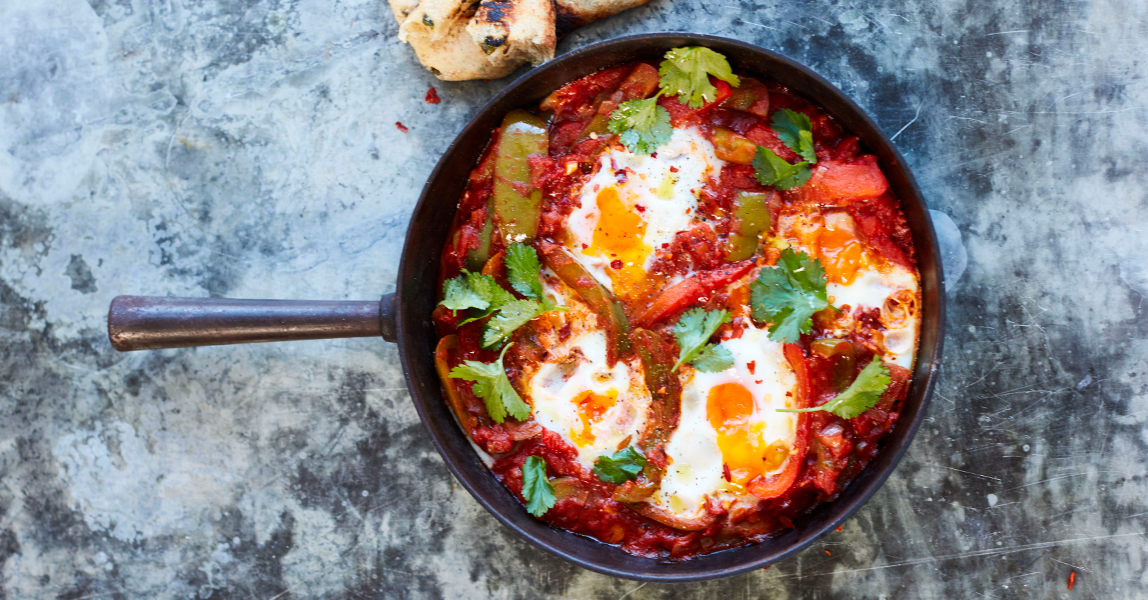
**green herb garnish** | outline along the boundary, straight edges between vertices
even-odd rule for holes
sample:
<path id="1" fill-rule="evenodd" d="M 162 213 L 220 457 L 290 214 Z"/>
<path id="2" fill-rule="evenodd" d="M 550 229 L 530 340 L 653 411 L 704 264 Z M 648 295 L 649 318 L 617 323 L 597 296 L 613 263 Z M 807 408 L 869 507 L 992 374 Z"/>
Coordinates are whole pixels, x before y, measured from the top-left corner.
<path id="1" fill-rule="evenodd" d="M 527 511 L 535 517 L 540 517 L 556 504 L 555 490 L 547 478 L 546 472 L 547 464 L 545 460 L 536 456 L 529 456 L 522 466 L 522 496 L 527 502 Z"/>
<path id="2" fill-rule="evenodd" d="M 716 99 L 716 87 L 708 80 L 711 75 L 737 88 L 740 84 L 739 78 L 732 73 L 732 69 L 724 55 L 704 47 L 681 47 L 668 51 L 659 69 L 659 86 L 662 92 L 677 97 L 681 103 L 696 109 Z"/>
<path id="3" fill-rule="evenodd" d="M 485 363 L 469 360 L 451 370 L 450 377 L 474 382 L 474 394 L 484 401 L 489 416 L 497 423 L 502 423 L 508 414 L 517 420 L 524 421 L 529 418 L 531 411 L 530 405 L 523 401 L 510 383 L 503 365 L 503 358 L 506 352 L 513 344 L 509 344 L 503 349 L 497 361 L 492 363 Z"/>
<path id="4" fill-rule="evenodd" d="M 783 343 L 796 342 L 802 333 L 810 333 L 812 326 L 812 315 L 828 306 L 825 274 L 820 259 L 812 259 L 804 252 L 795 252 L 787 247 L 781 253 L 776 266 L 763 268 L 758 277 L 750 286 L 753 318 L 761 322 L 771 322 L 769 329 L 769 339 Z"/>
<path id="5" fill-rule="evenodd" d="M 818 163 L 813 143 L 811 122 L 808 115 L 788 109 L 781 109 L 775 113 L 772 119 L 772 128 L 777 134 L 780 140 L 790 149 L 811 165 Z"/>
<path id="6" fill-rule="evenodd" d="M 845 419 L 853 419 L 873 407 L 885 392 L 891 382 L 889 370 L 884 364 L 881 355 L 876 355 L 873 359 L 858 375 L 854 382 L 850 386 L 827 403 L 817 407 L 801 409 L 775 409 L 779 412 L 803 412 L 826 411 Z"/>
<path id="7" fill-rule="evenodd" d="M 612 455 L 602 455 L 596 461 L 592 471 L 600 480 L 620 485 L 637 477 L 646 463 L 646 457 L 630 445 L 625 449 L 617 452 Z"/>
<path id="8" fill-rule="evenodd" d="M 646 99 L 631 100 L 620 104 L 612 113 L 607 127 L 610 132 L 619 134 L 619 141 L 625 145 L 630 152 L 637 154 L 650 154 L 669 141 L 672 135 L 672 128 L 668 111 L 657 104 L 657 96 Z"/>
<path id="9" fill-rule="evenodd" d="M 755 177 L 763 185 L 770 185 L 782 190 L 790 190 L 803 185 L 810 179 L 811 171 L 807 162 L 801 162 L 794 164 L 788 163 L 771 150 L 759 145 L 752 163 L 755 171 Z"/>
<path id="10" fill-rule="evenodd" d="M 729 314 L 727 310 L 707 311 L 701 308 L 694 308 L 684 313 L 673 329 L 673 333 L 681 349 L 679 359 L 672 370 L 677 370 L 682 363 L 689 362 L 699 370 L 707 372 L 718 372 L 729 368 L 733 363 L 732 355 L 725 349 L 707 342 L 721 325 L 729 320 Z"/>

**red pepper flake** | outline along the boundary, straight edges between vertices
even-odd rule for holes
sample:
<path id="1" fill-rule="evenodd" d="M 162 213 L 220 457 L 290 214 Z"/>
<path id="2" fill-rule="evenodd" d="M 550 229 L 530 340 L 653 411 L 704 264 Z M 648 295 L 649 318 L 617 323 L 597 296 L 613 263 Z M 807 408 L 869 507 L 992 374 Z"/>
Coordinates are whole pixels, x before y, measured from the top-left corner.
<path id="1" fill-rule="evenodd" d="M 671 173 L 676 173 L 679 171 L 677 167 L 671 166 L 670 165 L 669 169 Z"/>
<path id="2" fill-rule="evenodd" d="M 746 364 L 748 372 L 752 375 L 756 373 L 755 372 L 756 361 L 750 361 Z"/>
<path id="3" fill-rule="evenodd" d="M 828 555 L 831 556 L 831 555 L 830 551 L 826 550 L 823 551 Z"/>
<path id="4" fill-rule="evenodd" d="M 839 526 L 836 528 L 836 532 L 841 532 L 843 530 L 843 526 Z"/>
<path id="5" fill-rule="evenodd" d="M 762 380 L 755 380 L 755 384 L 761 385 L 760 384 L 764 381 Z"/>
<path id="6" fill-rule="evenodd" d="M 621 270 L 624 266 L 623 262 L 619 259 L 614 259 L 610 264 L 611 268 L 615 270 Z"/>
<path id="7" fill-rule="evenodd" d="M 589 247 L 589 245 L 585 243 L 582 243 L 581 245 L 583 250 L 588 249 Z"/>
<path id="8" fill-rule="evenodd" d="M 732 478 L 731 471 L 727 463 L 723 463 L 723 477 L 727 482 L 731 482 Z"/>
<path id="9" fill-rule="evenodd" d="M 656 159 L 657 157 L 657 153 L 655 152 L 653 153 L 651 153 L 651 158 Z"/>
<path id="10" fill-rule="evenodd" d="M 402 132 L 403 133 L 407 133 L 410 129 L 407 127 L 399 121 L 396 121 L 395 124 L 398 130 Z"/>
<path id="11" fill-rule="evenodd" d="M 792 392 L 788 391 L 786 393 L 787 398 L 788 397 L 792 397 Z"/>
<path id="12" fill-rule="evenodd" d="M 668 249 L 670 246 L 670 244 L 668 243 L 663 243 L 661 246 L 662 249 Z"/>
<path id="13" fill-rule="evenodd" d="M 1077 573 L 1074 571 L 1072 571 L 1069 576 L 1067 580 L 1067 589 L 1072 590 L 1075 584 Z"/>
<path id="14" fill-rule="evenodd" d="M 647 208 L 641 205 L 635 205 L 635 209 L 640 213 L 644 213 L 646 209 Z"/>
<path id="15" fill-rule="evenodd" d="M 439 104 L 441 100 L 433 86 L 428 89 L 425 98 L 425 102 L 429 104 Z"/>
<path id="16" fill-rule="evenodd" d="M 766 570 L 770 569 L 772 565 L 768 565 L 762 568 L 764 569 L 761 570 Z"/>

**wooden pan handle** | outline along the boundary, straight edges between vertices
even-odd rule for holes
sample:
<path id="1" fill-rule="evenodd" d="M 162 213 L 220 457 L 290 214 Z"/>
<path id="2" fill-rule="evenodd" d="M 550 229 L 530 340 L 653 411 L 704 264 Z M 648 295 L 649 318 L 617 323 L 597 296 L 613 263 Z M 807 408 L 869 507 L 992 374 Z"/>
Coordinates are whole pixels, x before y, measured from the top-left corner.
<path id="1" fill-rule="evenodd" d="M 391 343 L 397 340 L 395 324 L 395 303 L 393 294 L 388 294 L 379 301 L 310 301 L 124 296 L 114 297 L 109 308 L 108 323 L 109 339 L 116 350 L 125 351 L 281 341 L 380 336 Z"/>

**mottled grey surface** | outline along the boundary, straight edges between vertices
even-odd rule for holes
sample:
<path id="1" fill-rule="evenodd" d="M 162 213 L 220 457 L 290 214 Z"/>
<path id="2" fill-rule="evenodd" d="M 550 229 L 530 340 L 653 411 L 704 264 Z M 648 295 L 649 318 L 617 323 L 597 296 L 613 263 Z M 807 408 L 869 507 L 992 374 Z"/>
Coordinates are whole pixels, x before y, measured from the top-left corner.
<path id="1" fill-rule="evenodd" d="M 729 36 L 778 50 L 812 66 L 857 99 L 897 139 L 951 243 L 950 297 L 946 356 L 937 395 L 911 451 L 882 490 L 843 529 L 774 568 L 718 582 L 673 586 L 614 580 L 563 563 L 514 538 L 459 488 L 430 444 L 408 399 L 393 348 L 376 339 L 116 354 L 104 337 L 106 306 L 119 293 L 368 300 L 392 289 L 407 218 L 422 183 L 451 137 L 504 82 L 438 83 L 395 38 L 396 27 L 384 0 L 0 0 L 0 598 L 669 598 L 1148 598 L 1148 171 L 1147 8 L 1143 1 L 882 0 L 732 1 L 663 0 L 576 32 L 558 50 L 630 33 L 679 29 Z M 430 84 L 444 97 L 441 106 L 422 102 Z"/>

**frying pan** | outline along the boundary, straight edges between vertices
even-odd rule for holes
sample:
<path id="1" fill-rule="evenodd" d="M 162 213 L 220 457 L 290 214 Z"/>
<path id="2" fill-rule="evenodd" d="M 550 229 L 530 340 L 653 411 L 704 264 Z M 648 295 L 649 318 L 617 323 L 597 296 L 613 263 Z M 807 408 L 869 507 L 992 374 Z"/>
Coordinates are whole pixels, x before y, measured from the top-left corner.
<path id="1" fill-rule="evenodd" d="M 583 567 L 612 576 L 649 581 L 692 581 L 725 577 L 763 567 L 799 552 L 852 515 L 883 483 L 903 456 L 925 413 L 941 359 L 945 309 L 942 268 L 936 239 L 924 199 L 900 154 L 872 120 L 842 92 L 809 69 L 781 55 L 738 41 L 705 35 L 664 33 L 630 36 L 588 45 L 526 73 L 490 101 L 454 140 L 431 173 L 410 220 L 394 294 L 369 302 L 321 302 L 119 296 L 110 303 L 109 336 L 117 351 L 324 338 L 382 336 L 387 342 L 396 342 L 411 398 L 434 445 L 463 486 L 504 525 L 535 546 Z M 883 441 L 880 453 L 836 498 L 794 521 L 793 528 L 763 542 L 682 561 L 639 558 L 612 546 L 553 527 L 532 517 L 478 458 L 444 400 L 432 356 L 437 338 L 430 318 L 438 297 L 439 263 L 454 213 L 470 172 L 504 115 L 513 108 L 532 106 L 561 85 L 609 66 L 638 60 L 659 61 L 668 49 L 689 45 L 707 46 L 727 56 L 736 72 L 778 81 L 827 110 L 848 131 L 859 137 L 863 148 L 876 155 L 894 193 L 899 198 L 916 247 L 922 294 L 920 343 L 912 382 L 894 431 Z"/>

